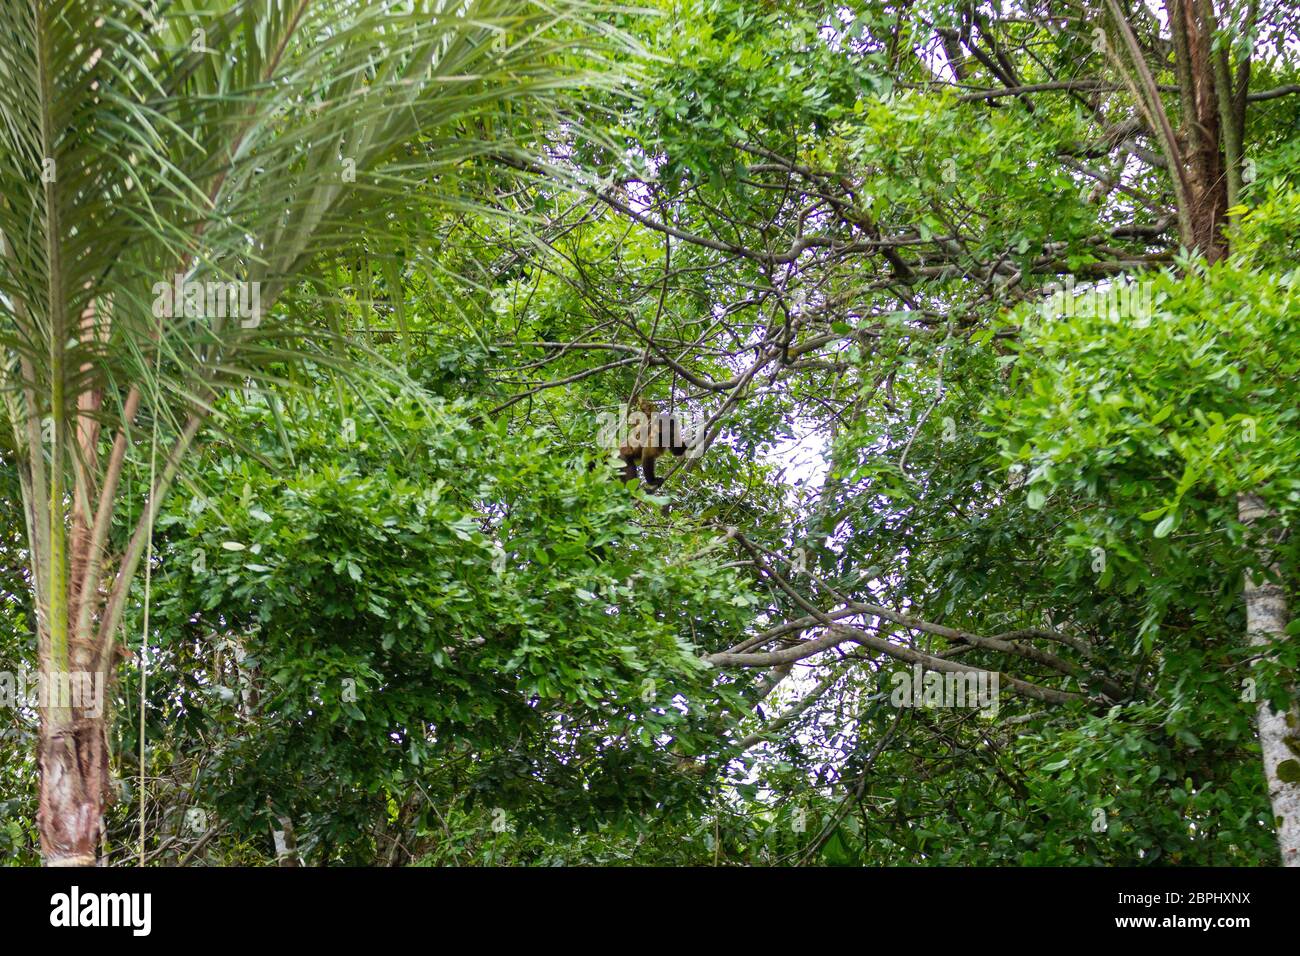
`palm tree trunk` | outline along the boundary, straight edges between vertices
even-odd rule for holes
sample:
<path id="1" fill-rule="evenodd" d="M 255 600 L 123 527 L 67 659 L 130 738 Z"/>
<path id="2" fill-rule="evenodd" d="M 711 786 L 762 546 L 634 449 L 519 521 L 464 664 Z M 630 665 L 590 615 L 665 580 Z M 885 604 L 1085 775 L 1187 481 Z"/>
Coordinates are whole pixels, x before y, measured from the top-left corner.
<path id="1" fill-rule="evenodd" d="M 104 800 L 109 784 L 108 751 L 104 716 L 75 716 L 63 720 L 53 714 L 53 708 L 43 708 L 38 747 L 40 782 L 38 820 L 43 858 L 46 866 L 94 866 L 100 841 Z"/>

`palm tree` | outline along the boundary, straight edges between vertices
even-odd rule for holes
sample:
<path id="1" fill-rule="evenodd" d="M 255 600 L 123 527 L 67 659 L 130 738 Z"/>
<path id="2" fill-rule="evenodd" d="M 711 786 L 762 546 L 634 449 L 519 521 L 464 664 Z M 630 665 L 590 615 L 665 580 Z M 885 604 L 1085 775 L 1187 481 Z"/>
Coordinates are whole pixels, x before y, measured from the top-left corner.
<path id="1" fill-rule="evenodd" d="M 573 0 L 0 0 L 7 17 L 0 41 L 0 310 L 4 397 L 22 489 L 42 681 L 57 689 L 62 679 L 110 682 L 124 650 L 118 633 L 137 571 L 147 560 L 154 517 L 224 389 L 266 383 L 293 361 L 331 351 L 305 304 L 327 295 L 332 259 L 363 249 L 376 256 L 449 210 L 474 203 L 467 172 L 477 175 L 487 155 L 511 152 L 511 135 L 591 86 L 582 55 L 594 49 L 598 11 Z M 40 836 L 46 865 L 92 865 L 111 779 L 105 717 L 74 695 L 50 698 L 39 710 Z"/>

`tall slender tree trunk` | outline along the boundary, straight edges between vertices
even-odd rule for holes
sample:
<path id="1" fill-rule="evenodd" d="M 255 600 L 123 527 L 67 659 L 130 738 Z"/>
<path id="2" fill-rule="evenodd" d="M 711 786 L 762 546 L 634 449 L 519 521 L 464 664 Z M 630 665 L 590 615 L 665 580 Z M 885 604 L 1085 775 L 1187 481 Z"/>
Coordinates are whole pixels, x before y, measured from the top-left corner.
<path id="1" fill-rule="evenodd" d="M 127 447 L 125 429 L 118 432 L 106 469 L 97 479 L 89 468 L 97 462 L 93 443 L 98 433 L 88 430 L 79 456 L 78 493 L 70 518 L 72 548 L 67 563 L 73 574 L 60 576 L 52 567 L 52 549 L 40 550 L 46 538 L 53 538 L 63 516 L 56 514 L 45 529 L 29 536 L 33 549 L 33 572 L 40 581 L 52 581 L 48 591 L 38 593 L 41 680 L 52 683 L 93 681 L 98 689 L 96 700 L 49 701 L 41 710 L 38 750 L 40 785 L 38 820 L 44 862 L 50 866 L 94 866 L 102 835 L 102 814 L 114 795 L 109 760 L 107 696 L 119 661 L 128 655 L 116 640 L 136 570 L 146 553 L 146 545 L 159 507 L 174 483 L 180 463 L 206 418 L 203 411 L 192 413 L 161 459 L 143 510 L 135 522 L 129 542 L 120 554 L 110 554 L 107 542 Z M 133 419 L 139 399 L 135 391 L 126 400 L 127 422 Z M 70 597 L 60 602 L 46 599 L 45 593 L 57 594 L 62 587 Z M 39 458 L 34 455 L 28 467 L 39 472 Z M 213 393 L 204 391 L 202 401 L 209 402 Z M 65 638 L 60 642 L 52 638 L 61 630 Z M 86 407 L 78 413 L 84 421 Z"/>
<path id="2" fill-rule="evenodd" d="M 71 436 L 63 421 L 61 388 L 56 389 L 53 406 L 54 442 L 50 473 L 53 484 L 48 505 L 49 539 L 66 545 L 41 552 L 34 547 L 33 575 L 50 583 L 40 621 L 40 671 L 46 694 L 38 734 L 39 802 L 37 819 L 44 862 L 49 866 L 94 866 L 101 841 L 104 806 L 112 796 L 106 712 L 107 668 L 99 657 L 95 632 L 98 584 L 85 582 L 86 571 L 95 574 L 97 545 L 92 525 L 99 425 L 95 417 L 102 400 L 102 389 L 92 386 L 78 393 Z M 82 311 L 76 334 L 86 340 L 104 339 L 108 329 L 92 298 Z M 71 507 L 64 510 L 64 461 L 72 461 Z M 75 442 L 76 453 L 64 454 L 64 442 Z M 94 370 L 84 363 L 79 371 L 88 377 Z M 41 447 L 33 447 L 32 456 L 42 455 Z M 89 701 L 81 695 L 85 690 L 93 693 Z"/>
<path id="3" fill-rule="evenodd" d="M 1300 713 L 1294 705 L 1283 712 L 1274 711 L 1265 694 L 1260 697 L 1257 710 L 1257 724 L 1265 774 L 1283 866 L 1300 866 Z M 1265 546 L 1258 546 L 1264 567 L 1253 568 L 1245 574 L 1244 595 L 1247 617 L 1248 643 L 1264 652 L 1276 642 L 1286 639 L 1285 628 L 1288 623 L 1287 601 L 1279 567 Z M 1264 500 L 1256 494 L 1243 494 L 1238 498 L 1239 518 L 1249 528 L 1256 528 L 1269 512 Z M 1265 574 L 1258 582 L 1254 574 Z"/>

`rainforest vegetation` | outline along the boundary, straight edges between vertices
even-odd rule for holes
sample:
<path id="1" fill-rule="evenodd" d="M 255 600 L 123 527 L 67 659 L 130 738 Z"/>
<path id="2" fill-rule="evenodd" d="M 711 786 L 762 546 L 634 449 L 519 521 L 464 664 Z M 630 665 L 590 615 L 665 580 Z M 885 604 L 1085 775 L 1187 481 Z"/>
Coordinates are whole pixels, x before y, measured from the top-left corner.
<path id="1" fill-rule="evenodd" d="M 1289 0 L 654 0 L 5 0 L 0 64 L 0 861 L 18 865 L 474 866 L 479 865 L 1300 865 L 1300 604 L 1300 234 L 1300 10 Z M 653 462 L 662 484 L 627 475 L 619 454 L 644 398 L 684 439 Z"/>

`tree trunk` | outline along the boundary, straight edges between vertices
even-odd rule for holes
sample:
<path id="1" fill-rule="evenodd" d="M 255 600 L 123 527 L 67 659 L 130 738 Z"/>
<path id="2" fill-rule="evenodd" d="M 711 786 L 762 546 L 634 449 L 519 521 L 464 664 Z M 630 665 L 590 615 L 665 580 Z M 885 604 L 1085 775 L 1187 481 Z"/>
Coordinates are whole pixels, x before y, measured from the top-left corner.
<path id="1" fill-rule="evenodd" d="M 1189 105 L 1194 112 L 1182 118 L 1187 142 L 1186 163 L 1190 193 L 1190 216 L 1193 232 L 1191 245 L 1200 250 L 1211 264 L 1226 256 L 1227 244 L 1222 231 L 1226 224 L 1227 180 L 1224 167 L 1223 140 L 1212 56 L 1214 21 L 1211 0 L 1181 0 L 1172 6 L 1182 21 L 1172 21 L 1175 37 L 1181 31 L 1185 38 L 1189 74 L 1192 80 Z"/>
<path id="2" fill-rule="evenodd" d="M 1300 708 L 1293 706 L 1284 712 L 1274 712 L 1265 694 L 1260 697 L 1257 710 L 1257 723 L 1266 779 L 1283 865 L 1300 867 Z M 1246 572 L 1244 587 L 1249 643 L 1266 654 L 1274 643 L 1285 639 L 1285 628 L 1288 622 L 1287 601 L 1277 564 L 1261 549 L 1268 576 L 1257 583 L 1252 575 L 1256 569 Z M 1268 513 L 1264 501 L 1256 494 L 1242 494 L 1238 501 L 1239 517 L 1247 527 L 1253 526 Z"/>
<path id="3" fill-rule="evenodd" d="M 298 868 L 301 864 L 298 856 L 295 831 L 292 820 L 287 815 L 277 814 L 276 819 L 279 824 L 280 830 L 273 829 L 273 839 L 277 860 L 277 866 L 281 867 Z"/>
<path id="4" fill-rule="evenodd" d="M 54 707 L 43 707 L 38 747 L 40 778 L 38 821 L 43 858 L 46 866 L 95 866 L 100 841 L 103 810 L 109 784 L 108 753 L 104 715 L 60 717 Z"/>

